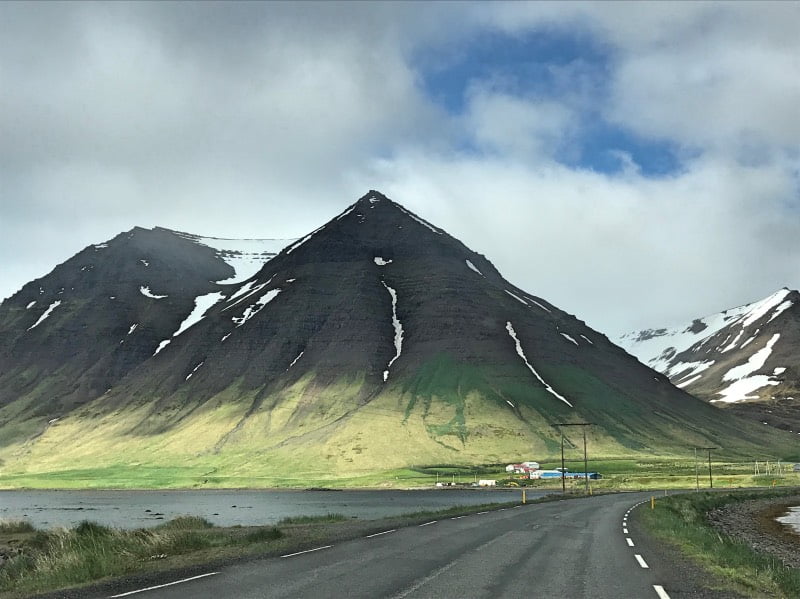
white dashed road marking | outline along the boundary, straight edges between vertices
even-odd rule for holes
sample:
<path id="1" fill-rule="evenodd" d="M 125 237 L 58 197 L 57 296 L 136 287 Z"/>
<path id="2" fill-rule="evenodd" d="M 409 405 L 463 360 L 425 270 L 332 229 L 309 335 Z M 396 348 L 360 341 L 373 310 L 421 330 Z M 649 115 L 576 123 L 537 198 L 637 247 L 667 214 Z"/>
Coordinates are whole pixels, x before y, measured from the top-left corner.
<path id="1" fill-rule="evenodd" d="M 634 544 L 631 538 L 627 537 L 629 538 L 626 538 L 626 543 L 627 541 L 628 546 L 633 547 L 634 545 Z"/>
<path id="2" fill-rule="evenodd" d="M 649 567 L 640 554 L 635 554 L 635 557 L 640 566 L 645 569 L 649 568 Z"/>
<path id="3" fill-rule="evenodd" d="M 307 553 L 309 553 L 333 547 L 331 544 L 326 546 L 318 547 L 313 549 L 297 552 L 280 556 L 282 558 L 286 558 Z"/>
<path id="4" fill-rule="evenodd" d="M 219 572 L 214 572 L 183 579 L 168 583 L 144 588 L 128 592 L 110 596 L 111 599 L 129 596 L 139 593 L 157 589 L 175 585 L 219 574 Z"/>
<path id="5" fill-rule="evenodd" d="M 396 531 L 396 529 L 393 529 L 389 530 L 368 535 L 364 538 L 371 538 L 392 533 Z"/>
<path id="6" fill-rule="evenodd" d="M 667 593 L 661 585 L 654 585 L 654 589 L 658 595 L 659 599 L 670 599 L 669 595 Z"/>
<path id="7" fill-rule="evenodd" d="M 422 524 L 420 524 L 419 527 L 423 527 L 431 525 L 436 523 L 439 521 L 432 521 Z"/>

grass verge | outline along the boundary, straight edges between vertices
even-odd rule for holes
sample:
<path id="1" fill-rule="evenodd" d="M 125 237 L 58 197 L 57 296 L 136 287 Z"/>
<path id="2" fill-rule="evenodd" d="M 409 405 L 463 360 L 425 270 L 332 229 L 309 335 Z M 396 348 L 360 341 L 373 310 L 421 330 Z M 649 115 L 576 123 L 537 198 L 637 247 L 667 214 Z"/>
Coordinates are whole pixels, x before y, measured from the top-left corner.
<path id="1" fill-rule="evenodd" d="M 786 567 L 779 559 L 774 556 L 756 551 L 746 543 L 732 539 L 721 533 L 709 523 L 706 514 L 714 509 L 733 502 L 761 499 L 776 499 L 797 493 L 797 489 L 777 491 L 760 491 L 728 493 L 691 493 L 676 495 L 656 501 L 654 509 L 643 509 L 640 514 L 642 524 L 656 537 L 674 545 L 684 554 L 699 564 L 730 590 L 752 597 L 800 597 L 800 570 Z"/>

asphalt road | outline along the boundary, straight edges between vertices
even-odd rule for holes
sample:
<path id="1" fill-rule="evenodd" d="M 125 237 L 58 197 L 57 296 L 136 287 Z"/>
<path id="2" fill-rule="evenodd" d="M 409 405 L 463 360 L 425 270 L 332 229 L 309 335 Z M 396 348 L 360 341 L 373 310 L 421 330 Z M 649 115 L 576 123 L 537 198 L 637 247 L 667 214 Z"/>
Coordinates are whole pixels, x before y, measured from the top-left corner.
<path id="1" fill-rule="evenodd" d="M 167 585 L 148 589 L 134 588 L 118 590 L 113 597 L 218 599 L 229 598 L 478 598 L 519 597 L 586 599 L 721 597 L 727 596 L 699 589 L 697 572 L 689 573 L 684 566 L 676 566 L 652 539 L 645 539 L 631 524 L 636 514 L 629 511 L 639 502 L 649 501 L 650 493 L 599 496 L 538 504 L 434 521 L 291 555 L 236 564 L 186 580 L 171 580 Z"/>

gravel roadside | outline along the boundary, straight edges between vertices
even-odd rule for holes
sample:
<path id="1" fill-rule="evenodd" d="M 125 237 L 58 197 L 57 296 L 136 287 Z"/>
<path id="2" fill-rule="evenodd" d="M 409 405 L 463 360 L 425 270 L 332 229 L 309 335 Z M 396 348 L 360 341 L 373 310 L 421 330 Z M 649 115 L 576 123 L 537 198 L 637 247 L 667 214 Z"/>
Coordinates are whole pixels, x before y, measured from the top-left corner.
<path id="1" fill-rule="evenodd" d="M 790 526 L 777 522 L 774 518 L 787 514 L 789 506 L 800 505 L 800 493 L 799 495 L 770 499 L 763 499 L 732 503 L 713 510 L 707 514 L 710 523 L 721 532 L 732 538 L 748 544 L 757 551 L 770 554 L 781 560 L 784 565 L 793 568 L 800 568 L 800 535 L 796 534 Z"/>

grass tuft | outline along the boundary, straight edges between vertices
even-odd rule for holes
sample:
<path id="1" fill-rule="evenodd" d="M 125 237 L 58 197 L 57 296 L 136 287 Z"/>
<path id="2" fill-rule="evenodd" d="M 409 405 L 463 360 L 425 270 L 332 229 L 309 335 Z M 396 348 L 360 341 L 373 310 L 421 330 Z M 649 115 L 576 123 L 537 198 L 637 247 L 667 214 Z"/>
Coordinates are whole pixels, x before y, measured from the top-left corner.
<path id="1" fill-rule="evenodd" d="M 277 540 L 283 538 L 285 535 L 280 529 L 273 527 L 271 528 L 264 528 L 256 530 L 245 535 L 243 540 L 247 544 L 253 544 Z"/>
<path id="2" fill-rule="evenodd" d="M 198 516 L 179 516 L 154 528 L 158 530 L 194 530 L 215 528 L 214 524 L 206 519 Z"/>
<path id="3" fill-rule="evenodd" d="M 8 521 L 0 521 L 0 534 L 29 533 L 35 532 L 35 527 L 30 522 L 23 520 L 12 520 Z"/>

